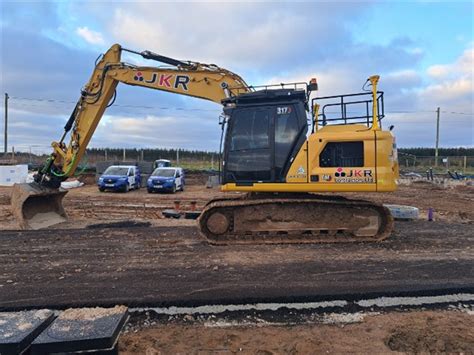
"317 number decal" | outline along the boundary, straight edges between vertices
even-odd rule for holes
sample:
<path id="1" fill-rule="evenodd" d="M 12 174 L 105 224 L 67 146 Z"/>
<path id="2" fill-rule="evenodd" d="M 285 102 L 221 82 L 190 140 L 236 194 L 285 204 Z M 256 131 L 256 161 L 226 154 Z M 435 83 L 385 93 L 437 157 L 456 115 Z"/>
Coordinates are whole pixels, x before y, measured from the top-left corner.
<path id="1" fill-rule="evenodd" d="M 290 106 L 286 106 L 284 107 L 277 107 L 277 114 L 279 115 L 286 114 L 290 114 L 291 112 L 291 108 Z"/>

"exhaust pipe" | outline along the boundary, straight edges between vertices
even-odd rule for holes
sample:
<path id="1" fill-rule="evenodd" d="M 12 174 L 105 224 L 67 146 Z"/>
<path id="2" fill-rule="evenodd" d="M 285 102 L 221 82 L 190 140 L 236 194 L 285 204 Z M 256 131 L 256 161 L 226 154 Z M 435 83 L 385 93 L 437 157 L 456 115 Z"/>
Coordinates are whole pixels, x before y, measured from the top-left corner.
<path id="1" fill-rule="evenodd" d="M 12 212 L 18 223 L 21 229 L 31 229 L 35 230 L 44 228 L 67 221 L 67 216 L 61 202 L 68 191 L 61 189 L 54 189 L 42 186 L 37 183 L 14 184 L 11 199 L 11 206 Z"/>

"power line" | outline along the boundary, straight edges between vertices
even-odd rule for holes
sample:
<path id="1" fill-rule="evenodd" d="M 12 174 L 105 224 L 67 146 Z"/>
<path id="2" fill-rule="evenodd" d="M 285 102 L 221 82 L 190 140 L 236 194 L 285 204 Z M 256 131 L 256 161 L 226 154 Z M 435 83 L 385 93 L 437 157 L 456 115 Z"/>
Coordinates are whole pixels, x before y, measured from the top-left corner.
<path id="1" fill-rule="evenodd" d="M 441 113 L 459 114 L 460 115 L 470 115 L 472 116 L 473 115 L 472 111 L 471 113 L 459 112 L 445 111 L 441 111 Z"/>
<path id="2" fill-rule="evenodd" d="M 127 105 L 114 104 L 115 107 L 132 108 L 154 109 L 163 110 L 167 110 L 171 109 L 175 110 L 192 111 L 214 111 L 216 110 L 210 109 L 193 108 L 173 107 L 154 106 L 138 105 L 133 105 L 125 104 Z M 11 96 L 10 99 L 17 100 L 35 101 L 44 102 L 57 103 L 70 104 L 74 104 L 77 102 L 70 101 L 53 99 L 37 98 L 32 98 Z M 388 111 L 385 113 L 436 113 L 436 110 L 395 110 L 393 111 Z M 466 112 L 442 111 L 440 112 L 444 113 L 456 114 L 465 115 L 473 115 L 473 113 Z M 30 104 L 29 106 L 34 106 Z"/>
<path id="3" fill-rule="evenodd" d="M 212 109 L 193 108 L 175 107 L 156 106 L 134 105 L 124 104 L 126 105 L 115 104 L 111 107 L 134 108 L 150 109 L 161 110 L 168 110 L 191 111 L 216 111 Z M 77 102 L 70 101 L 51 99 L 37 98 L 15 97 L 9 97 L 14 100 L 25 101 L 33 101 L 53 103 L 74 104 Z M 28 104 L 32 107 L 34 105 Z M 25 105 L 27 104 L 22 104 Z"/>
<path id="4" fill-rule="evenodd" d="M 111 107 L 136 108 L 150 109 L 167 110 L 172 110 L 195 111 L 216 111 L 212 109 L 191 108 L 175 107 L 158 106 L 138 105 L 122 104 L 124 105 L 115 104 Z M 54 99 L 40 98 L 19 97 L 15 96 L 9 96 L 10 99 L 17 100 L 34 101 L 56 103 L 70 104 L 74 104 L 77 102 L 71 101 Z M 386 113 L 436 113 L 436 110 L 425 110 L 398 110 L 386 111 Z M 473 115 L 473 113 L 471 112 L 440 111 L 443 113 L 456 114 L 463 115 Z"/>

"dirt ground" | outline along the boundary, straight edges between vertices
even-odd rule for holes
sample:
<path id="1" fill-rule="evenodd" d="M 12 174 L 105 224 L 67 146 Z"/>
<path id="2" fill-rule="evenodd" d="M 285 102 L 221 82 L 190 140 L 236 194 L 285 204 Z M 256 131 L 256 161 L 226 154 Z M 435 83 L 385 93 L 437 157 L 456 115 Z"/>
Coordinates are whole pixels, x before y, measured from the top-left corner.
<path id="1" fill-rule="evenodd" d="M 64 206 L 68 214 L 69 221 L 53 228 L 80 228 L 91 224 L 133 219 L 143 221 L 147 221 L 159 226 L 194 225 L 191 221 L 165 219 L 161 213 L 165 209 L 174 208 L 174 201 L 180 201 L 180 208 L 184 211 L 191 209 L 191 202 L 196 202 L 196 209 L 200 208 L 211 199 L 224 195 L 218 188 L 206 189 L 203 182 L 199 184 L 188 184 L 184 192 L 178 192 L 174 194 L 159 193 L 148 194 L 145 188 L 127 193 L 99 192 L 95 185 L 86 185 L 80 188 L 70 190 L 64 200 Z M 355 198 L 364 199 L 389 204 L 400 204 L 418 207 L 422 218 L 426 218 L 428 208 L 433 208 L 436 220 L 442 220 L 451 222 L 470 223 L 474 222 L 474 186 L 453 183 L 443 184 L 434 184 L 423 181 L 417 182 L 404 182 L 395 193 L 347 193 L 342 195 Z M 11 187 L 0 187 L 0 230 L 13 230 L 18 228 L 10 209 L 10 201 Z"/>
<path id="2" fill-rule="evenodd" d="M 316 322 L 305 324 L 288 324 L 270 325 L 260 323 L 235 325 L 231 323 L 223 324 L 217 320 L 188 325 L 182 324 L 150 325 L 137 331 L 133 330 L 127 332 L 120 338 L 119 349 L 122 354 L 256 354 L 264 355 L 277 354 L 380 354 L 393 353 L 472 354 L 474 350 L 474 317 L 465 312 L 455 311 L 414 311 L 410 312 L 391 312 L 383 314 L 360 314 L 345 321 L 343 316 L 329 315 Z"/>
<path id="3" fill-rule="evenodd" d="M 186 191 L 175 194 L 148 194 L 145 189 L 123 193 L 100 193 L 93 184 L 72 190 L 66 195 L 64 204 L 70 220 L 54 229 L 72 229 L 63 246 L 54 234 L 41 236 L 36 244 L 27 233 L 17 234 L 19 250 L 14 247 L 12 231 L 18 228 L 9 208 L 10 188 L 0 188 L 0 241 L 4 246 L 2 256 L 0 299 L 11 307 L 11 299 L 29 303 L 37 292 L 48 298 L 72 299 L 84 291 L 106 289 L 119 285 L 120 280 L 133 283 L 132 291 L 139 284 L 148 287 L 142 294 L 146 297 L 156 295 L 157 279 L 167 288 L 173 280 L 186 280 L 185 274 L 200 264 L 204 274 L 194 275 L 194 287 L 209 275 L 222 274 L 224 285 L 232 290 L 239 290 L 235 282 L 244 280 L 248 291 L 253 289 L 252 283 L 273 279 L 271 263 L 284 259 L 287 265 L 277 271 L 287 276 L 293 272 L 295 286 L 304 287 L 305 279 L 316 285 L 319 279 L 311 279 L 318 268 L 325 268 L 318 276 L 334 286 L 347 287 L 347 283 L 334 282 L 336 277 L 342 277 L 344 282 L 359 274 L 347 262 L 364 260 L 372 270 L 366 281 L 388 279 L 381 287 L 390 287 L 390 274 L 421 282 L 435 281 L 437 274 L 441 283 L 472 281 L 472 270 L 474 263 L 472 243 L 474 216 L 474 186 L 455 184 L 434 184 L 426 182 L 403 183 L 395 193 L 345 195 L 384 203 L 409 205 L 420 208 L 420 222 L 402 222 L 391 240 L 372 246 L 345 246 L 342 250 L 332 246 L 309 247 L 297 246 L 278 246 L 270 251 L 265 245 L 249 251 L 243 249 L 229 250 L 208 248 L 192 233 L 181 234 L 181 226 L 192 230 L 196 221 L 165 219 L 161 213 L 163 209 L 173 208 L 175 201 L 180 201 L 182 210 L 189 210 L 192 201 L 196 201 L 198 210 L 210 199 L 222 194 L 216 189 L 206 189 L 202 184 L 188 185 Z M 280 324 L 186 323 L 159 322 L 151 326 L 141 326 L 122 335 L 119 346 L 123 354 L 227 354 L 234 353 L 267 354 L 352 353 L 474 353 L 473 314 L 464 312 L 442 310 L 423 311 L 366 314 L 355 323 L 334 322 L 336 324 L 293 322 Z M 132 220 L 159 226 L 155 234 L 130 236 L 127 229 L 112 229 L 110 233 L 100 229 L 92 234 L 88 243 L 83 228 L 95 224 Z M 166 268 L 164 257 L 177 248 L 179 257 L 189 261 L 173 272 Z M 82 260 L 77 251 L 96 250 L 95 260 Z M 428 208 L 434 208 L 436 222 L 425 222 Z M 189 256 L 201 250 L 207 253 L 200 261 Z M 446 274 L 438 273 L 435 265 L 445 265 L 450 271 Z M 24 280 L 17 280 L 13 269 L 27 276 Z M 422 245 L 427 239 L 433 242 L 431 249 Z M 105 244 L 114 242 L 114 249 L 107 250 Z M 47 260 L 53 249 L 56 260 Z M 283 290 L 287 279 L 279 279 Z M 121 236 L 128 242 L 115 243 Z M 468 244 L 456 245 L 458 240 L 464 240 Z M 342 275 L 333 262 L 344 269 Z M 77 281 L 80 274 L 84 276 L 83 283 Z M 49 288 L 37 290 L 41 283 Z M 103 269 L 109 260 L 111 269 Z M 167 227 L 172 227 L 172 232 L 163 232 Z M 412 241 L 411 246 L 404 246 L 405 241 Z M 158 246 L 156 233 L 163 244 Z M 373 260 L 374 255 L 384 261 Z M 215 293 L 211 287 L 205 292 Z M 411 234 L 417 236 L 416 240 L 411 239 Z M 399 264 L 389 264 L 396 259 Z M 217 281 L 209 277 L 209 283 Z"/>

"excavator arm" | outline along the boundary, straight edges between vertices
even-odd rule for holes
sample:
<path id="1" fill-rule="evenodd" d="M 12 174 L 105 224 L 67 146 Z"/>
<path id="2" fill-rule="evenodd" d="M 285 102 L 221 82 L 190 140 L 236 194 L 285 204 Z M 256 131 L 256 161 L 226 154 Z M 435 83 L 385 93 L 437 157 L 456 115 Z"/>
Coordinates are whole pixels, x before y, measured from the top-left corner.
<path id="1" fill-rule="evenodd" d="M 175 93 L 204 99 L 219 103 L 224 99 L 250 91 L 249 87 L 240 76 L 218 66 L 193 62 L 185 62 L 155 54 L 149 51 L 139 52 L 132 51 L 115 44 L 108 50 L 96 64 L 93 74 L 81 93 L 80 97 L 69 119 L 64 128 L 64 132 L 59 142 L 52 142 L 53 151 L 42 170 L 35 177 L 36 182 L 44 186 L 55 188 L 59 187 L 60 182 L 73 175 L 105 111 L 115 98 L 116 88 L 119 83 Z M 140 55 L 144 58 L 158 61 L 170 65 L 165 67 L 145 67 L 128 64 L 121 61 L 121 55 L 125 51 Z M 69 142 L 65 142 L 69 133 Z"/>
<path id="2" fill-rule="evenodd" d="M 64 131 L 59 141 L 52 143 L 53 151 L 42 168 L 34 176 L 35 182 L 30 184 L 18 184 L 14 187 L 11 200 L 12 211 L 22 229 L 39 229 L 65 221 L 66 214 L 62 205 L 62 200 L 67 191 L 60 189 L 61 182 L 74 174 L 105 111 L 115 101 L 116 87 L 120 83 L 137 86 L 205 99 L 221 104 L 223 100 L 252 90 L 239 75 L 215 65 L 188 61 L 186 62 L 159 55 L 149 51 L 139 52 L 123 48 L 116 43 L 97 61 L 91 77 L 81 92 L 81 95 L 70 117 L 64 127 Z M 121 61 L 123 52 L 128 52 L 139 55 L 145 59 L 154 60 L 168 65 L 152 67 L 132 65 Z"/>

